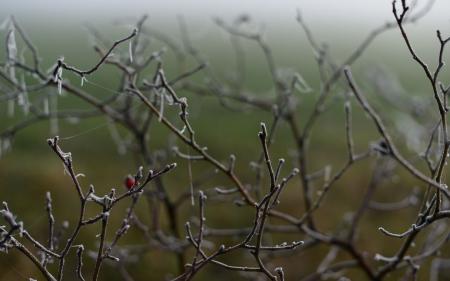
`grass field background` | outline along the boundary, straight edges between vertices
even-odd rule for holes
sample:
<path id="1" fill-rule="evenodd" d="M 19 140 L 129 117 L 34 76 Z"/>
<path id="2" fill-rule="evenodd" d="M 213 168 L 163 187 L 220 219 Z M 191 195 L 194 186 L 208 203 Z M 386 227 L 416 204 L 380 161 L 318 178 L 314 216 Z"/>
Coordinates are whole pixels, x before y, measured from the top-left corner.
<path id="1" fill-rule="evenodd" d="M 58 159 L 46 144 L 46 139 L 51 136 L 48 122 L 42 122 L 22 131 L 15 137 L 11 151 L 0 158 L 0 201 L 6 201 L 33 234 L 44 239 L 47 228 L 44 205 L 45 191 L 52 191 L 56 218 L 59 223 L 68 219 L 71 224 L 79 207 L 75 192 Z M 413 62 L 400 37 L 398 30 L 394 29 L 379 36 L 352 68 L 358 83 L 383 117 L 405 155 L 413 158 L 415 154 L 407 145 L 405 136 L 396 132 L 398 118 L 407 113 L 381 97 L 374 89 L 368 77 L 375 68 L 387 72 L 385 85 L 392 86 L 391 92 L 405 99 L 421 99 L 432 106 L 431 92 L 420 68 Z M 187 96 L 191 112 L 190 117 L 200 142 L 216 157 L 225 161 L 231 152 L 236 155 L 238 175 L 245 181 L 251 182 L 255 179 L 248 163 L 259 157 L 260 151 L 257 134 L 261 120 L 270 124 L 271 116 L 251 109 L 244 112 L 232 112 L 220 106 L 216 98 L 181 92 L 180 96 Z M 65 121 L 59 121 L 59 136 L 69 139 L 61 141 L 62 148 L 73 153 L 76 170 L 87 175 L 81 182 L 86 186 L 93 183 L 97 190 L 105 192 L 114 187 L 121 189 L 124 176 L 136 170 L 138 164 L 133 154 L 119 155 L 111 138 L 104 118 L 92 118 L 75 124 Z M 85 69 L 98 59 L 89 42 L 89 38 L 83 23 L 72 18 L 65 22 L 59 17 L 29 17 L 24 14 L 18 19 L 41 52 L 43 68 L 50 67 L 61 54 L 68 63 Z M 314 91 L 302 95 L 297 110 L 300 125 L 304 123 L 320 90 L 317 66 L 304 33 L 295 21 L 295 10 L 275 20 L 271 17 L 267 22 L 266 38 L 279 67 L 296 69 L 303 76 Z M 329 163 L 335 172 L 345 161 L 344 107 L 337 91 L 329 109 L 319 120 L 314 130 L 309 152 L 311 165 L 310 170 L 318 169 Z M 322 208 L 316 215 L 320 230 L 331 231 L 342 222 L 343 215 L 358 205 L 369 179 L 374 160 L 370 159 L 359 164 L 333 187 Z M 330 52 L 337 62 L 343 61 L 373 28 L 383 23 L 385 19 L 365 21 L 355 24 L 355 20 L 331 22 L 325 18 L 309 17 L 305 7 L 303 14 L 318 39 L 330 45 Z M 210 20 L 185 16 L 195 46 L 209 61 L 212 69 L 223 79 L 235 69 L 233 54 L 228 36 Z M 377 229 L 380 224 L 398 232 L 407 227 L 415 213 L 413 207 L 393 214 L 368 212 L 365 217 L 358 243 L 375 253 L 393 254 L 399 243 L 383 236 Z M 439 25 L 444 35 L 450 30 L 447 18 L 435 18 L 440 14 L 433 10 L 430 16 L 407 28 L 416 49 L 431 66 L 435 64 L 438 45 L 434 30 Z M 274 95 L 268 70 L 261 51 L 253 42 L 244 41 L 247 70 L 246 88 L 261 97 Z M 160 280 L 169 272 L 174 272 L 175 260 L 168 253 L 154 252 L 130 268 L 137 280 Z M 249 209 L 210 204 L 207 210 L 207 220 L 231 227 L 249 224 L 252 218 Z M 312 252 L 306 251 L 295 259 L 281 257 L 274 260 L 287 265 L 287 280 L 295 280 L 307 273 L 318 264 L 327 250 L 321 248 Z M 32 275 L 40 279 L 29 262 L 20 256 L 0 254 L 0 280 L 25 280 Z M 357 151 L 362 152 L 378 137 L 375 128 L 357 104 L 353 103 L 354 137 Z M 403 198 L 418 183 L 399 169 L 402 183 L 394 182 L 379 189 L 376 199 L 392 201 Z M 297 166 L 291 152 L 294 145 L 287 125 L 282 123 L 271 151 L 274 158 L 285 157 L 289 167 Z M 173 174 L 164 179 L 171 195 L 175 197 L 189 188 L 189 180 L 186 162 L 174 157 L 179 166 Z M 180 33 L 176 24 L 176 15 L 155 16 L 149 11 L 150 19 L 146 24 L 180 41 Z M 303 212 L 299 182 L 293 182 L 285 192 L 280 208 L 299 216 Z M 89 21 L 112 40 L 129 33 L 129 26 L 115 25 L 111 16 Z M 110 66 L 106 66 L 87 79 L 113 90 L 118 84 L 118 73 Z M 160 149 L 166 147 L 169 140 L 168 130 L 159 124 L 155 124 L 151 132 L 150 149 Z M 221 274 L 216 267 L 208 267 L 197 280 L 240 280 L 240 275 L 233 273 Z M 0 130 L 25 118 L 19 109 L 13 118 L 6 115 L 6 104 L 0 104 Z M 174 54 L 168 51 L 163 57 L 168 78 L 177 76 Z M 84 109 L 86 104 L 67 95 L 59 98 L 61 107 Z M 111 267 L 105 266 L 101 280 L 121 280 Z M 107 90 L 88 84 L 84 89 L 98 97 L 107 95 Z M 203 163 L 193 163 L 193 176 L 199 176 L 209 167 Z M 197 211 L 186 204 L 184 216 L 180 218 L 180 226 Z M 209 189 L 218 184 L 229 184 L 218 176 L 203 188 Z M 138 233 L 131 231 L 124 240 L 139 243 Z M 150 219 L 145 205 L 142 201 L 138 211 L 144 219 Z M 99 230 L 93 225 L 81 237 L 93 237 Z M 66 73 L 65 78 L 76 84 L 81 81 L 76 77 Z M 157 52 L 163 45 L 156 41 L 149 49 Z M 202 72 L 198 72 L 191 80 L 202 82 Z M 360 272 L 349 273 L 355 280 L 362 280 Z M 271 239 L 297 239 L 292 234 Z M 138 15 L 124 19 L 132 25 Z M 255 17 L 256 24 L 265 22 L 263 17 Z M 437 114 L 430 108 L 430 118 L 437 118 Z M 127 46 L 121 46 L 118 52 L 126 53 Z M 413 162 L 424 168 L 419 160 L 411 158 Z M 92 267 L 92 261 L 86 260 L 86 268 Z M 246 258 L 233 255 L 229 260 Z M 188 60 L 188 68 L 197 66 Z M 68 272 L 66 280 L 73 280 Z M 449 72 L 445 71 L 442 76 L 448 76 Z M 118 215 L 115 224 L 121 221 Z M 177 118 L 173 111 L 171 118 Z M 147 73 L 152 74 L 152 66 Z M 152 273 L 148 276 L 149 267 Z"/>

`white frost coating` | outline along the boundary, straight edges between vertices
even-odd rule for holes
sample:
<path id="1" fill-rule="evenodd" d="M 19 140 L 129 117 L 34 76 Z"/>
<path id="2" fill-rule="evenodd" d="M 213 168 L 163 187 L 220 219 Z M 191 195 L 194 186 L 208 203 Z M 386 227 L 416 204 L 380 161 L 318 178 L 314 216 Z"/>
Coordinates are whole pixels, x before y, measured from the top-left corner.
<path id="1" fill-rule="evenodd" d="M 58 83 L 58 94 L 61 95 L 62 95 L 62 71 L 63 71 L 62 67 L 59 67 L 57 70 L 57 72 L 54 78 L 54 81 Z"/>
<path id="2" fill-rule="evenodd" d="M 59 130 L 59 124 L 57 116 L 54 115 L 53 112 L 57 113 L 57 102 L 58 96 L 56 95 L 52 95 L 51 100 L 51 110 L 50 114 L 53 115 L 50 119 L 50 127 L 51 135 L 56 136 L 60 134 L 58 134 Z"/>
<path id="3" fill-rule="evenodd" d="M 62 95 L 62 82 L 59 78 L 58 83 L 58 94 L 61 95 Z"/>
<path id="4" fill-rule="evenodd" d="M 164 102 L 165 98 L 164 97 L 164 92 L 161 91 L 160 94 L 160 109 L 158 121 L 161 122 L 163 117 L 164 107 Z"/>
<path id="5" fill-rule="evenodd" d="M 308 93 L 312 91 L 312 89 L 302 76 L 298 73 L 296 72 L 294 73 L 295 81 L 295 88 L 301 93 Z"/>
<path id="6" fill-rule="evenodd" d="M 9 29 L 6 40 L 7 56 L 8 64 L 11 64 L 7 66 L 9 70 L 10 79 L 15 82 L 16 82 L 15 67 L 13 66 L 16 61 L 17 57 L 17 47 L 15 37 L 14 26 L 11 24 L 9 27 Z"/>
<path id="7" fill-rule="evenodd" d="M 21 85 L 22 91 L 19 95 L 19 97 L 22 97 L 22 104 L 18 104 L 21 105 L 25 116 L 27 116 L 29 112 L 30 106 L 30 104 L 27 90 L 26 87 L 25 78 L 22 74 Z"/>
<path id="8" fill-rule="evenodd" d="M 8 32 L 7 43 L 8 59 L 11 61 L 15 61 L 17 56 L 17 47 L 15 37 L 14 27 L 13 29 L 12 25 Z"/>
<path id="9" fill-rule="evenodd" d="M 189 192 L 190 190 L 191 205 L 194 206 L 195 206 L 194 189 L 193 180 L 192 169 L 190 155 L 190 149 L 188 146 L 188 153 L 189 157 L 188 162 L 188 172 L 189 180 L 190 186 L 189 184 L 190 189 Z"/>
<path id="10" fill-rule="evenodd" d="M 83 76 L 81 78 L 81 87 L 85 86 L 84 85 L 85 80 L 87 83 L 87 79 Z"/>
<path id="11" fill-rule="evenodd" d="M 132 53 L 133 49 L 132 46 L 133 48 L 132 43 L 132 42 L 130 39 L 129 44 L 129 56 L 130 62 L 133 62 L 133 57 Z"/>

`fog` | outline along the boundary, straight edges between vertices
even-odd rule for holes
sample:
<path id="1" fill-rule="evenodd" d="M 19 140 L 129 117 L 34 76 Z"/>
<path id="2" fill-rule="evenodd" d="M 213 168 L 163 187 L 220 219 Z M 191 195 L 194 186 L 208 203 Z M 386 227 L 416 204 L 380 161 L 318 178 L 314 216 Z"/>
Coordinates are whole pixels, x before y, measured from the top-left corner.
<path id="1" fill-rule="evenodd" d="M 169 22 L 173 19 L 173 15 L 181 14 L 191 19 L 200 21 L 207 20 L 214 16 L 234 16 L 241 13 L 247 13 L 254 17 L 267 23 L 274 22 L 289 22 L 295 15 L 297 8 L 310 18 L 310 22 L 317 22 L 328 24 L 338 21 L 352 23 L 356 25 L 377 22 L 382 22 L 392 18 L 391 13 L 391 0 L 270 0 L 217 0 L 213 1 L 199 0 L 168 0 L 164 1 L 150 0 L 81 0 L 77 1 L 59 0 L 2 0 L 0 6 L 0 14 L 13 14 L 24 17 L 38 19 L 42 17 L 63 18 L 67 20 L 83 21 L 90 20 L 134 16 L 146 13 L 155 19 Z M 447 11 L 450 11 L 450 1 L 442 0 L 437 0 L 427 19 L 427 23 L 432 23 L 444 21 L 448 23 L 449 19 Z M 423 7 L 428 1 L 419 0 L 417 5 Z"/>

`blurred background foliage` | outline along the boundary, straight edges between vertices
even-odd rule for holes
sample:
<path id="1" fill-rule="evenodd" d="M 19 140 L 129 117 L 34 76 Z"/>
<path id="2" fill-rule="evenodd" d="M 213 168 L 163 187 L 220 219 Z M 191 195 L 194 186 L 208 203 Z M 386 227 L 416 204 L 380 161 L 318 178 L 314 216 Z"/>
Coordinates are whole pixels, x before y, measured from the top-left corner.
<path id="1" fill-rule="evenodd" d="M 45 143 L 52 134 L 49 122 L 40 122 L 18 133 L 13 140 L 12 149 L 0 157 L 0 200 L 9 202 L 10 206 L 35 236 L 45 240 L 47 230 L 44 203 L 45 191 L 52 191 L 56 219 L 59 224 L 66 220 L 73 225 L 78 206 L 75 192 L 58 159 Z M 352 68 L 358 82 L 372 103 L 382 115 L 398 144 L 407 156 L 414 157 L 425 148 L 420 136 L 430 130 L 420 126 L 420 121 L 410 116 L 408 104 L 419 104 L 437 121 L 437 113 L 433 112 L 431 92 L 423 75 L 406 50 L 396 28 L 379 36 Z M 249 163 L 259 157 L 261 151 L 257 136 L 260 121 L 271 123 L 271 114 L 245 107 L 243 111 L 234 112 L 224 108 L 214 96 L 202 96 L 181 90 L 178 95 L 188 97 L 190 117 L 200 143 L 206 145 L 209 151 L 219 159 L 227 159 L 231 152 L 237 156 L 236 172 L 246 182 L 254 182 L 255 174 Z M 121 189 L 126 175 L 134 172 L 141 163 L 132 153 L 120 154 L 110 135 L 111 131 L 104 116 L 85 120 L 62 120 L 57 124 L 62 147 L 72 153 L 76 169 L 87 176 L 80 181 L 85 185 L 93 184 L 98 191 L 106 192 L 113 187 Z M 278 67 L 298 71 L 313 90 L 308 93 L 299 93 L 298 120 L 302 125 L 320 91 L 317 65 L 304 33 L 295 20 L 295 9 L 266 20 L 263 16 L 251 17 L 255 26 L 265 23 L 265 37 L 272 51 Z M 59 56 L 63 56 L 66 62 L 84 69 L 91 66 L 98 56 L 92 49 L 92 39 L 83 23 L 70 19 L 64 22 L 58 14 L 55 19 L 37 15 L 29 17 L 25 14 L 17 18 L 40 51 L 44 69 L 53 65 Z M 343 91 L 338 87 L 329 102 L 329 110 L 321 116 L 313 131 L 309 147 L 311 171 L 330 165 L 335 172 L 346 160 Z M 304 17 L 319 40 L 328 44 L 330 53 L 337 62 L 342 61 L 372 29 L 390 18 L 388 1 L 381 20 L 359 18 L 357 10 L 347 15 L 355 20 L 331 22 L 319 14 L 308 15 L 308 4 L 301 2 L 300 8 Z M 375 160 L 371 158 L 355 165 L 333 188 L 316 216 L 318 228 L 325 232 L 338 228 L 346 214 L 357 207 L 369 181 Z M 224 80 L 235 74 L 235 59 L 229 36 L 212 21 L 184 16 L 193 44 L 208 61 L 212 69 Z M 363 220 L 358 245 L 363 245 L 370 255 L 380 252 L 386 255 L 393 254 L 401 242 L 384 236 L 377 229 L 380 225 L 396 231 L 404 230 L 416 215 L 416 208 L 408 208 L 394 213 L 369 211 Z M 432 13 L 417 24 L 409 25 L 408 30 L 417 50 L 426 60 L 433 64 L 438 46 L 435 36 L 436 25 L 446 34 L 450 30 L 447 16 L 436 12 L 441 1 L 437 1 Z M 254 42 L 242 40 L 245 56 L 245 88 L 259 96 L 273 96 L 274 92 L 266 62 L 260 49 Z M 169 253 L 157 251 L 144 256 L 138 263 L 130 265 L 130 271 L 136 280 L 161 280 L 168 274 L 176 272 L 175 258 Z M 206 214 L 209 226 L 233 228 L 250 224 L 253 213 L 247 208 L 238 208 L 227 203 L 207 204 Z M 273 263 L 284 264 L 287 280 L 297 280 L 317 267 L 327 250 L 323 247 L 305 251 L 293 258 L 286 256 L 277 257 Z M 124 37 L 141 14 L 125 17 L 114 15 L 86 20 L 110 40 Z M 21 256 L 0 254 L 0 280 L 27 280 L 31 275 L 39 280 L 39 276 L 30 263 Z M 398 168 L 398 175 L 378 189 L 375 198 L 380 201 L 397 201 L 407 196 L 418 182 Z M 358 106 L 354 104 L 354 138 L 357 152 L 362 152 L 378 137 L 375 128 Z M 88 79 L 102 87 L 86 83 L 85 90 L 100 98 L 117 87 L 120 77 L 114 67 L 106 65 Z M 274 159 L 285 157 L 289 167 L 296 167 L 294 145 L 287 124 L 281 124 L 271 150 Z M 187 164 L 173 155 L 171 159 L 180 165 L 175 172 L 163 178 L 173 198 L 190 189 Z M 150 10 L 146 25 L 167 35 L 177 42 L 181 42 L 176 14 L 156 15 Z M 303 212 L 299 182 L 293 181 L 282 196 L 280 208 L 298 216 Z M 151 131 L 149 146 L 152 150 L 166 150 L 174 141 L 166 129 L 155 123 Z M 242 276 L 233 272 L 224 272 L 212 265 L 197 276 L 197 280 L 241 280 Z M 26 118 L 18 107 L 13 117 L 7 115 L 7 107 L 4 102 L 0 107 L 0 130 L 4 129 Z M 166 75 L 172 79 L 178 75 L 176 54 L 169 48 L 163 57 Z M 83 109 L 87 105 L 65 93 L 58 101 L 61 108 Z M 208 180 L 200 189 L 211 189 L 217 186 L 230 184 L 221 176 L 217 175 Z M 193 179 L 200 177 L 210 169 L 204 162 L 192 162 Z M 185 203 L 179 222 L 181 226 L 196 213 L 196 209 Z M 121 280 L 113 267 L 105 266 L 100 280 Z M 141 235 L 132 229 L 121 242 L 143 243 Z M 295 235 L 271 235 L 273 241 L 290 241 L 300 239 Z M 143 220 L 150 220 L 150 215 L 143 200 L 137 210 Z M 99 232 L 98 226 L 90 226 L 81 237 L 92 237 Z M 150 40 L 150 51 L 158 51 L 165 45 L 157 40 Z M 204 77 L 201 71 L 188 79 L 202 84 Z M 79 78 L 66 72 L 64 78 L 75 84 L 80 83 Z M 115 210 L 113 224 L 117 227 L 122 217 L 120 211 Z M 357 280 L 362 280 L 361 272 L 350 270 L 348 275 Z M 239 255 L 226 256 L 229 261 L 239 259 L 245 261 L 247 257 Z M 187 70 L 197 66 L 191 58 L 185 62 Z M 128 46 L 121 46 L 115 52 L 126 55 Z M 4 19 L 9 12 L 6 4 L 1 13 Z M 154 65 L 147 70 L 149 80 L 154 71 Z M 428 272 L 424 270 L 419 280 L 426 280 Z M 85 259 L 86 268 L 93 267 L 91 260 Z M 413 161 L 420 167 L 425 167 L 418 159 Z M 75 280 L 75 276 L 67 275 L 67 280 Z M 125 134 L 119 126 L 118 133 Z M 96 241 L 91 240 L 92 250 Z M 169 110 L 167 114 L 177 115 Z M 445 71 L 443 77 L 450 73 Z"/>

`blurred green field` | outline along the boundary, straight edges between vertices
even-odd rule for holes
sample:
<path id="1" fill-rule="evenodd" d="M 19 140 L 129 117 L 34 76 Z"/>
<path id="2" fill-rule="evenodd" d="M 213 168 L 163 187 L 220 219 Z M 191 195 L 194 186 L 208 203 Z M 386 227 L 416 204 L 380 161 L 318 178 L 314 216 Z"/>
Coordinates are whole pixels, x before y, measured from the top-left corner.
<path id="1" fill-rule="evenodd" d="M 78 209 L 76 194 L 59 160 L 47 146 L 46 139 L 51 136 L 49 122 L 42 122 L 20 132 L 14 139 L 12 150 L 0 158 L 0 201 L 6 201 L 33 235 L 45 240 L 47 230 L 44 204 L 45 192 L 51 190 L 58 223 L 67 220 L 72 224 Z M 214 97 L 204 97 L 181 91 L 179 96 L 187 96 L 189 104 L 190 118 L 200 143 L 208 147 L 208 151 L 217 158 L 226 161 L 231 153 L 236 154 L 238 175 L 245 182 L 253 182 L 255 177 L 248 162 L 257 160 L 261 151 L 257 137 L 260 121 L 271 123 L 272 115 L 251 109 L 241 112 L 232 112 L 222 107 Z M 124 176 L 134 172 L 140 163 L 132 154 L 119 155 L 106 125 L 104 117 L 72 123 L 61 119 L 58 134 L 62 137 L 61 146 L 72 153 L 76 170 L 87 175 L 81 181 L 85 187 L 93 183 L 97 191 L 106 192 L 113 187 L 121 190 Z M 403 93 L 409 97 L 431 98 L 431 93 L 419 68 L 411 61 L 396 29 L 381 35 L 352 68 L 358 82 L 393 132 L 395 140 L 407 156 L 415 156 L 404 143 L 404 137 L 394 132 L 396 114 L 400 109 L 379 97 L 367 78 L 367 71 L 376 67 L 386 68 L 403 87 Z M 293 21 L 287 30 L 268 30 L 267 38 L 278 66 L 296 69 L 314 90 L 310 93 L 302 94 L 297 110 L 298 122 L 303 125 L 320 90 L 317 67 L 312 52 L 301 29 Z M 84 68 L 90 66 L 97 57 L 90 46 L 86 30 L 80 25 L 53 25 L 46 23 L 24 21 L 23 25 L 41 52 L 45 68 L 50 67 L 61 54 L 68 63 Z M 313 131 L 313 136 L 309 144 L 310 172 L 330 164 L 335 173 L 344 163 L 346 155 L 344 116 L 342 93 L 336 90 L 328 111 L 321 116 Z M 358 206 L 369 181 L 374 162 L 372 158 L 358 164 L 335 185 L 316 216 L 319 229 L 325 232 L 331 231 L 342 223 L 339 219 Z M 417 212 L 412 208 L 394 212 L 377 213 L 370 211 L 365 214 L 358 243 L 370 251 L 369 256 L 379 252 L 392 255 L 401 243 L 385 237 L 376 229 L 381 225 L 399 232 L 408 225 Z M 206 56 L 212 68 L 224 80 L 235 68 L 232 49 L 227 36 L 216 27 L 211 27 L 209 32 L 193 43 Z M 261 50 L 252 42 L 245 42 L 247 71 L 246 89 L 262 96 L 272 96 L 273 92 L 269 74 Z M 315 28 L 319 39 L 327 41 L 337 62 L 342 61 L 372 28 L 366 25 L 349 31 L 344 26 L 333 32 L 325 26 Z M 129 268 L 136 280 L 163 280 L 167 273 L 175 273 L 175 259 L 169 253 L 153 252 Z M 207 208 L 207 220 L 214 226 L 236 227 L 250 224 L 253 217 L 249 209 L 232 207 L 228 204 L 210 204 Z M 304 251 L 296 260 L 281 256 L 274 260 L 286 265 L 287 280 L 297 280 L 316 267 L 326 252 L 325 248 Z M 29 262 L 20 256 L 0 254 L 0 280 L 26 280 L 31 275 L 40 280 L 38 273 L 34 272 Z M 357 104 L 353 102 L 354 139 L 357 152 L 362 152 L 368 148 L 370 142 L 379 139 L 375 128 Z M 294 144 L 287 124 L 281 123 L 271 151 L 273 159 L 286 158 L 288 168 L 297 166 L 293 153 Z M 396 201 L 405 197 L 417 182 L 398 169 L 403 182 L 387 184 L 377 190 L 376 200 Z M 187 163 L 173 156 L 172 160 L 180 165 L 172 175 L 163 178 L 173 199 L 190 188 Z M 434 31 L 426 32 L 419 26 L 412 26 L 411 31 L 419 52 L 433 63 L 437 45 L 434 39 Z M 298 181 L 289 185 L 282 197 L 280 208 L 298 216 L 304 211 Z M 118 84 L 118 74 L 112 66 L 105 66 L 88 80 L 113 90 Z M 171 141 L 168 130 L 156 122 L 151 130 L 150 150 L 165 149 Z M 223 272 L 215 267 L 210 266 L 198 275 L 197 280 L 243 280 L 238 273 Z M 24 118 L 19 108 L 14 118 L 6 116 L 6 104 L 0 104 L 0 129 L 4 129 Z M 108 39 L 119 38 L 128 32 L 127 28 L 110 26 L 102 21 L 98 26 Z M 163 56 L 165 70 L 169 78 L 178 76 L 174 55 L 170 50 Z M 87 105 L 68 95 L 59 99 L 61 108 L 83 109 Z M 207 164 L 192 162 L 193 178 L 199 177 L 211 169 Z M 105 265 L 101 280 L 121 280 L 112 267 Z M 210 189 L 218 185 L 230 185 L 222 176 L 215 176 L 201 189 Z M 197 212 L 186 203 L 179 221 L 180 226 Z M 108 91 L 89 84 L 84 89 L 98 97 L 106 97 Z M 132 230 L 121 242 L 142 243 L 140 233 Z M 143 219 L 150 220 L 146 202 L 141 201 L 138 210 Z M 155 28 L 167 28 L 166 32 L 179 39 L 177 27 L 156 24 Z M 99 232 L 98 226 L 91 226 L 80 237 L 92 237 Z M 294 235 L 272 236 L 271 240 L 278 241 L 299 239 Z M 63 77 L 75 84 L 81 83 L 77 77 L 67 74 Z M 363 280 L 360 271 L 349 271 L 354 280 Z M 117 209 L 111 230 L 120 223 L 120 213 Z M 155 52 L 163 46 L 159 41 L 149 47 Z M 246 258 L 235 254 L 225 259 L 230 261 Z M 192 77 L 193 81 L 202 82 L 201 72 Z M 93 260 L 85 259 L 86 267 L 91 269 Z M 175 121 L 176 113 L 169 110 L 170 117 Z M 412 159 L 420 167 L 426 167 L 417 159 Z M 192 61 L 188 61 L 188 69 L 196 66 Z M 419 280 L 427 280 L 426 270 Z M 67 274 L 67 280 L 75 280 L 75 276 Z M 121 46 L 120 52 L 126 53 L 126 46 Z M 148 71 L 149 78 L 154 69 L 153 65 Z M 186 149 L 182 144 L 176 143 L 182 149 Z"/>

